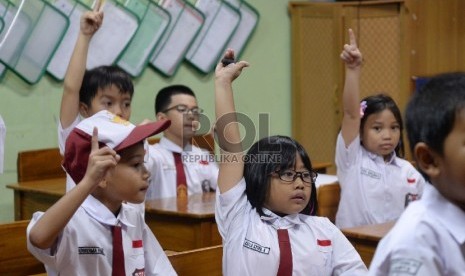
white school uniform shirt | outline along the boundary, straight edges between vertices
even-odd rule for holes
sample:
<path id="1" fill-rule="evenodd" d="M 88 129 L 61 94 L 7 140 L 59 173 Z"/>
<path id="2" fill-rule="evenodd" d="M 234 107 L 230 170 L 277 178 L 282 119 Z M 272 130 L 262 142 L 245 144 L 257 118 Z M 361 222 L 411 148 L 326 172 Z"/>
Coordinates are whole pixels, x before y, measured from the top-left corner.
<path id="1" fill-rule="evenodd" d="M 137 210 L 128 205 L 123 204 L 117 218 L 106 206 L 90 195 L 76 212 L 60 234 L 55 244 L 49 249 L 40 249 L 32 245 L 29 240 L 30 231 L 33 226 L 43 214 L 43 212 L 36 212 L 27 228 L 27 242 L 28 250 L 38 259 L 45 264 L 48 275 L 112 275 L 112 258 L 113 252 L 111 227 L 119 224 L 122 228 L 122 235 L 126 275 L 135 275 L 139 272 L 145 271 L 145 275 L 176 275 L 165 253 Z"/>
<path id="2" fill-rule="evenodd" d="M 370 275 L 397 275 L 414 276 L 465 275 L 465 212 L 442 196 L 432 185 L 426 185 L 422 199 L 409 205 L 390 232 L 380 241 L 370 267 Z"/>
<path id="3" fill-rule="evenodd" d="M 63 156 L 65 151 L 66 140 L 69 136 L 73 129 L 81 122 L 83 118 L 79 115 L 75 119 L 70 126 L 64 129 L 61 124 L 61 122 L 58 123 L 58 141 L 60 154 Z M 66 174 L 66 192 L 67 192 L 76 186 L 75 182 L 74 181 L 67 172 Z M 135 208 L 138 209 L 142 216 L 143 218 L 145 215 L 145 202 L 138 204 L 128 203 L 126 204 L 130 205 Z M 148 144 L 149 143 L 145 142 L 144 146 L 145 148 Z"/>
<path id="4" fill-rule="evenodd" d="M 165 137 L 162 137 L 158 143 L 149 146 L 149 153 L 147 165 L 148 169 L 151 173 L 150 184 L 149 188 L 147 192 L 146 199 L 153 199 L 171 197 L 176 197 L 176 169 L 173 152 L 181 153 L 187 184 L 188 194 L 189 195 L 216 190 L 218 173 L 218 167 L 213 155 L 209 152 L 193 145 L 188 145 L 183 149 Z"/>
<path id="5" fill-rule="evenodd" d="M 223 272 L 224 276 L 251 275 L 277 275 L 280 259 L 280 252 L 277 234 L 277 229 L 288 229 L 291 246 L 293 265 L 293 276 L 304 275 L 308 276 L 343 275 L 365 275 L 367 270 L 359 255 L 352 245 L 340 231 L 326 218 L 297 214 L 280 217 L 268 210 L 264 209 L 268 217 L 260 216 L 248 201 L 245 191 L 246 181 L 243 179 L 232 189 L 222 194 L 217 191 L 215 214 L 219 231 L 223 239 Z"/>
<path id="6" fill-rule="evenodd" d="M 361 145 L 359 136 L 346 148 L 342 135 L 339 133 L 336 145 L 336 158 L 337 174 L 341 190 L 341 196 L 338 209 L 336 216 L 336 224 L 339 228 L 356 227 L 354 226 L 382 223 L 397 219 L 401 214 L 405 208 L 407 202 L 420 198 L 426 181 L 410 162 L 397 157 L 394 152 L 390 161 L 386 163 L 383 157 L 372 153 L 368 151 Z"/>

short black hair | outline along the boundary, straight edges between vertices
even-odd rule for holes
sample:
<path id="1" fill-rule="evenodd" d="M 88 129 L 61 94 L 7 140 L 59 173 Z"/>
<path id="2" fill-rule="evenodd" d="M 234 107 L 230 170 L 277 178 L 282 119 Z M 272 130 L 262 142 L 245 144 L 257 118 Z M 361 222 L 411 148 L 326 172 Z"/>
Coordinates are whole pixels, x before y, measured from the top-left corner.
<path id="1" fill-rule="evenodd" d="M 270 185 L 270 174 L 276 171 L 295 167 L 296 154 L 299 154 L 306 169 L 313 170 L 311 161 L 303 146 L 293 139 L 287 136 L 278 136 L 265 137 L 253 144 L 244 157 L 244 177 L 246 184 L 246 191 L 247 197 L 250 203 L 256 210 L 260 216 L 264 216 L 263 208 Z M 309 215 L 315 215 L 317 210 L 317 205 L 316 188 L 315 183 L 311 183 L 311 196 L 308 204 L 301 213 Z"/>
<path id="2" fill-rule="evenodd" d="M 172 96 L 180 94 L 184 94 L 192 96 L 195 98 L 196 97 L 192 89 L 184 85 L 173 85 L 162 88 L 157 94 L 155 100 L 155 114 L 159 113 L 157 112 L 162 112 L 168 108 L 168 107 L 171 103 Z"/>
<path id="3" fill-rule="evenodd" d="M 384 93 L 380 93 L 380 94 L 369 96 L 362 99 L 362 103 L 365 100 L 367 108 L 364 110 L 364 114 L 361 120 L 360 127 L 360 134 L 363 135 L 363 130 L 368 117 L 373 114 L 375 114 L 383 111 L 388 108 L 393 114 L 400 127 L 400 137 L 398 145 L 396 145 L 395 152 L 397 156 L 402 157 L 404 156 L 404 146 L 402 142 L 403 140 L 403 123 L 402 116 L 400 110 L 395 102 L 391 97 Z"/>
<path id="4" fill-rule="evenodd" d="M 415 145 L 420 142 L 424 142 L 429 147 L 437 153 L 443 156 L 444 150 L 444 142 L 446 138 L 452 130 L 459 112 L 463 111 L 465 107 L 465 73 L 461 72 L 454 72 L 437 75 L 433 77 L 418 91 L 413 95 L 408 104 L 405 112 L 407 133 L 411 151 L 413 154 Z M 429 177 L 419 168 L 421 174 L 429 181 Z"/>
<path id="5" fill-rule="evenodd" d="M 110 66 L 100 66 L 86 71 L 84 75 L 81 87 L 79 94 L 80 101 L 88 106 L 90 106 L 93 99 L 96 95 L 99 89 L 103 89 L 112 85 L 115 85 L 120 91 L 120 93 L 129 93 L 131 99 L 132 99 L 134 91 L 132 80 L 130 75 L 123 70 L 116 66 L 112 65 Z"/>

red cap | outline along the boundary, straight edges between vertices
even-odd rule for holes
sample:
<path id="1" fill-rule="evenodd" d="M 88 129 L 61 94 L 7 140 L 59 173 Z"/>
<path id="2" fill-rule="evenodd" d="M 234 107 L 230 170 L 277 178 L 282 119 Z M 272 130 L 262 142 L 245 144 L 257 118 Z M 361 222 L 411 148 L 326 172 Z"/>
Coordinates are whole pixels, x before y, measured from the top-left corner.
<path id="1" fill-rule="evenodd" d="M 98 128 L 98 139 L 100 147 L 107 146 L 117 151 L 120 151 L 131 146 L 143 141 L 147 138 L 163 131 L 168 128 L 171 122 L 170 120 L 164 120 L 137 126 L 108 111 L 104 110 L 97 113 L 92 116 L 81 121 L 72 131 L 66 141 L 64 157 L 63 163 L 63 167 L 76 184 L 80 182 L 86 173 L 88 161 L 91 149 L 91 140 L 94 126 Z"/>

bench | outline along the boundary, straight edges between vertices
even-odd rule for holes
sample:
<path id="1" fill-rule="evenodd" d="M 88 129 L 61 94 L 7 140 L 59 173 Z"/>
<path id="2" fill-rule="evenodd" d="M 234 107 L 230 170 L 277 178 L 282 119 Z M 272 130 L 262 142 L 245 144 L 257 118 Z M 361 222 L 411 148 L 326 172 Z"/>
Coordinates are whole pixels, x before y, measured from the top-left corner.
<path id="1" fill-rule="evenodd" d="M 63 157 L 61 156 L 58 148 L 48 148 L 46 149 L 30 150 L 18 152 L 17 161 L 17 170 L 18 182 L 19 182 L 48 179 L 55 178 L 62 178 L 66 177 L 65 172 L 61 165 Z"/>
<path id="2" fill-rule="evenodd" d="M 26 230 L 30 220 L 22 220 L 13 222 L 0 224 L 0 260 L 0 275 L 34 275 L 32 274 L 46 275 L 44 265 L 33 256 L 27 249 L 27 245 Z M 222 275 L 222 244 L 215 246 L 180 252 L 167 252 L 168 257 L 174 268 L 180 276 L 209 275 Z"/>

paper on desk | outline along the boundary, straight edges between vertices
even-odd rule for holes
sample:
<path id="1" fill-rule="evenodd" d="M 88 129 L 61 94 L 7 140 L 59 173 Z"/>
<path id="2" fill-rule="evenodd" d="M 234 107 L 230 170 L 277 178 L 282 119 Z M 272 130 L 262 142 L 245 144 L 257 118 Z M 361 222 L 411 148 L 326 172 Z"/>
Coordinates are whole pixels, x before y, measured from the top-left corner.
<path id="1" fill-rule="evenodd" d="M 4 155 L 4 146 L 6 134 L 6 127 L 2 118 L 0 114 L 0 173 L 3 173 Z"/>

